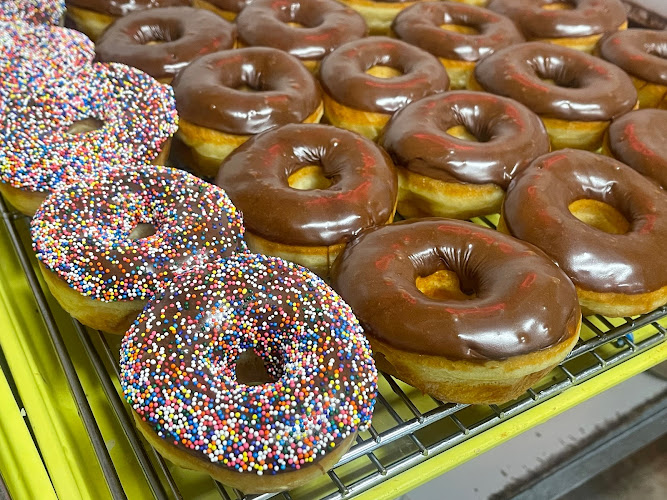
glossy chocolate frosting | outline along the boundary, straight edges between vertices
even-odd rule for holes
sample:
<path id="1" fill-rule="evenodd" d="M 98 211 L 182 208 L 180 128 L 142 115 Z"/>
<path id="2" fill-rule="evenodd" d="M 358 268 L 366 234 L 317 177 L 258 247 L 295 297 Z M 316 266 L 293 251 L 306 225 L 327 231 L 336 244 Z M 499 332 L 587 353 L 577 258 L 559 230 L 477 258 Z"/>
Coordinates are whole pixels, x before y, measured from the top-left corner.
<path id="1" fill-rule="evenodd" d="M 192 0 L 67 0 L 67 4 L 71 4 L 77 7 L 115 16 L 124 16 L 132 12 L 148 9 L 161 7 L 182 6 L 189 6 Z"/>
<path id="2" fill-rule="evenodd" d="M 339 46 L 347 42 L 364 37 L 367 32 L 366 24 L 362 16 L 354 10 L 334 0 L 254 0 L 236 19 L 240 39 L 244 45 L 273 47 L 285 51 L 302 60 L 319 60 Z M 302 27 L 291 26 L 287 23 L 300 23 Z"/>
<path id="3" fill-rule="evenodd" d="M 189 7 L 169 7 L 134 12 L 117 20 L 104 33 L 96 45 L 97 60 L 104 62 L 120 62 L 140 69 L 157 79 L 171 78 L 197 57 L 209 53 L 233 48 L 236 31 L 235 26 L 212 12 L 202 9 L 196 9 Z M 148 44 L 151 42 L 162 42 L 155 44 Z"/>
<path id="4" fill-rule="evenodd" d="M 540 157 L 510 185 L 503 207 L 504 220 L 511 234 L 541 248 L 561 267 L 577 286 L 585 290 L 603 293 L 639 294 L 655 291 L 667 285 L 667 267 L 664 263 L 667 256 L 667 194 L 636 171 L 611 158 L 580 150 L 566 149 Z M 606 203 L 617 209 L 630 223 L 630 230 L 624 234 L 610 234 L 590 226 L 574 217 L 568 208 L 571 203 L 581 199 L 592 199 Z"/>
<path id="5" fill-rule="evenodd" d="M 448 182 L 458 182 L 478 184 L 493 183 L 506 189 L 512 178 L 529 165 L 532 160 L 550 150 L 549 138 L 539 117 L 514 100 L 480 92 L 454 91 L 427 97 L 411 104 L 394 115 L 386 127 L 379 142 L 389 153 L 397 165 L 424 176 Z M 456 126 L 463 126 L 477 138 L 479 142 L 460 139 L 448 134 L 447 130 Z"/>
<path id="6" fill-rule="evenodd" d="M 663 189 L 667 190 L 667 110 L 644 109 L 630 112 L 615 120 L 609 127 L 609 149 L 615 158 L 635 169 L 643 175 L 656 181 Z"/>
<path id="7" fill-rule="evenodd" d="M 600 42 L 599 51 L 602 58 L 618 66 L 632 76 L 653 84 L 667 85 L 667 31 L 659 31 L 636 29 L 632 29 L 613 34 Z"/>
<path id="8" fill-rule="evenodd" d="M 627 21 L 625 8 L 619 0 L 491 0 L 487 6 L 488 9 L 495 11 L 512 19 L 527 39 L 566 38 L 579 37 L 614 32 Z M 555 3 L 566 3 L 574 8 L 568 9 L 545 9 L 544 6 Z"/>
<path id="9" fill-rule="evenodd" d="M 175 94 L 178 112 L 184 119 L 201 126 L 232 134 L 257 134 L 275 126 L 301 122 L 316 111 L 321 102 L 320 91 L 312 75 L 297 59 L 277 49 L 255 47 L 218 52 L 198 58 L 178 74 L 172 84 Z M 250 92 L 240 90 L 244 85 L 256 91 Z"/>
<path id="10" fill-rule="evenodd" d="M 517 43 L 522 43 L 524 39 L 510 19 L 485 9 L 470 5 L 447 2 L 420 2 L 400 12 L 392 24 L 392 29 L 398 38 L 419 47 L 440 58 L 474 62 L 499 49 Z M 459 25 L 477 29 L 478 34 L 467 34 L 441 29 L 442 24 Z"/>
<path id="11" fill-rule="evenodd" d="M 488 92 L 513 98 L 543 117 L 575 121 L 607 121 L 632 110 L 637 100 L 637 92 L 629 77 L 620 68 L 588 54 L 561 46 L 540 42 L 527 42 L 502 49 L 485 58 L 476 65 L 474 75 L 481 87 Z M 556 82 L 551 84 L 546 78 Z"/>
<path id="12" fill-rule="evenodd" d="M 311 124 L 285 125 L 257 136 L 232 153 L 222 165 L 216 181 L 228 194 L 235 204 L 244 214 L 245 223 L 248 230 L 271 241 L 292 245 L 325 246 L 347 242 L 363 229 L 386 223 L 393 214 L 397 195 L 397 175 L 386 153 L 369 140 L 357 134 L 330 126 Z M 325 176 L 333 182 L 327 189 L 299 190 L 289 187 L 288 177 L 305 166 L 320 166 Z"/>
<path id="13" fill-rule="evenodd" d="M 576 332 L 581 315 L 574 287 L 565 274 L 539 250 L 506 235 L 467 222 L 436 218 L 429 218 L 413 221 L 405 221 L 365 232 L 348 246 L 334 264 L 334 287 L 351 306 L 370 338 L 375 337 L 397 349 L 460 360 L 504 359 L 545 349 L 571 338 Z M 417 278 L 430 275 L 439 270 L 448 270 L 457 273 L 462 289 L 475 293 L 468 299 L 442 299 L 432 298 L 420 292 L 415 283 Z"/>
<path id="14" fill-rule="evenodd" d="M 320 79 L 324 89 L 332 98 L 343 105 L 361 110 L 382 113 L 393 113 L 413 101 L 432 94 L 446 91 L 449 86 L 449 79 L 444 68 L 437 58 L 426 52 L 403 41 L 385 37 L 369 37 L 344 44 L 326 57 L 322 62 L 320 69 Z M 388 66 L 403 72 L 401 76 L 390 78 L 377 78 L 364 72 L 375 66 Z"/>

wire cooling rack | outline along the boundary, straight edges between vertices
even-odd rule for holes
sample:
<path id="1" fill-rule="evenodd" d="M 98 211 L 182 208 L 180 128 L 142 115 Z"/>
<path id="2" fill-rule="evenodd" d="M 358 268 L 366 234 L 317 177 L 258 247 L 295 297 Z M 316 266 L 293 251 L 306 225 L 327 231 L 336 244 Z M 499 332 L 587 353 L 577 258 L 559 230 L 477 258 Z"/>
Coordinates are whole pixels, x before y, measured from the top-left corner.
<path id="1" fill-rule="evenodd" d="M 667 307 L 639 317 L 615 319 L 593 316 L 584 318 L 580 340 L 566 360 L 521 397 L 504 405 L 467 405 L 446 403 L 427 396 L 386 374 L 380 375 L 379 394 L 371 429 L 357 437 L 357 442 L 324 478 L 290 492 L 249 496 L 200 475 L 198 489 L 205 488 L 207 499 L 213 495 L 229 500 L 245 499 L 264 500 L 271 498 L 296 499 L 337 499 L 354 497 L 471 438 L 546 401 L 579 383 L 600 375 L 611 368 L 652 348 L 666 340 Z M 128 498 L 119 473 L 119 463 L 111 458 L 100 427 L 88 401 L 64 338 L 75 336 L 81 344 L 95 371 L 103 394 L 106 398 L 142 470 L 130 480 L 145 481 L 154 497 L 160 499 L 190 498 L 191 488 L 184 483 L 182 471 L 164 460 L 136 431 L 129 410 L 118 390 L 118 361 L 117 340 L 100 332 L 88 330 L 77 322 L 59 322 L 35 271 L 35 261 L 27 242 L 27 218 L 10 211 L 0 198 L 0 213 L 51 340 L 112 498 L 119 499 Z M 16 402 L 21 405 L 15 382 L 0 349 L 0 366 L 14 391 Z M 493 228 L 494 224 L 486 217 L 474 221 Z M 8 494 L 0 476 L 0 497 Z"/>

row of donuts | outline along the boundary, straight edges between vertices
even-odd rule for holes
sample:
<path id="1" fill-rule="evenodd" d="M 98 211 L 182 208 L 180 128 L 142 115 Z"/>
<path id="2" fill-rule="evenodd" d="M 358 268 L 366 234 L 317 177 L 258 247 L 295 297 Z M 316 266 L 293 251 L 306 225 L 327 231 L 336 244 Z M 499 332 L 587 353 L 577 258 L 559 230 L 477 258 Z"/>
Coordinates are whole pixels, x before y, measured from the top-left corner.
<path id="1" fill-rule="evenodd" d="M 221 189 L 181 170 L 150 164 L 152 147 L 169 140 L 170 132 L 137 128 L 136 119 L 157 122 L 170 114 L 174 125 L 177 121 L 170 89 L 137 70 L 118 64 L 92 64 L 87 44 L 75 33 L 61 28 L 2 21 L 0 32 L 12 40 L 0 57 L 6 78 L 0 85 L 0 119 L 4 123 L 0 162 L 4 180 L 31 174 L 37 184 L 43 180 L 33 161 L 59 172 L 31 222 L 33 245 L 47 285 L 63 308 L 89 326 L 124 335 L 121 353 L 121 385 L 139 428 L 161 453 L 177 464 L 206 471 L 223 482 L 250 492 L 276 491 L 301 485 L 331 468 L 370 422 L 375 399 L 377 373 L 365 337 L 351 310 L 330 287 L 306 269 L 282 260 L 244 252 L 242 217 Z M 76 121 L 103 118 L 102 133 Z M 262 360 L 264 374 L 242 356 L 249 353 Z M 17 133 L 11 123 L 31 122 Z M 60 119 L 57 131 L 47 121 Z M 84 131 L 71 131 L 72 124 L 84 127 Z"/>

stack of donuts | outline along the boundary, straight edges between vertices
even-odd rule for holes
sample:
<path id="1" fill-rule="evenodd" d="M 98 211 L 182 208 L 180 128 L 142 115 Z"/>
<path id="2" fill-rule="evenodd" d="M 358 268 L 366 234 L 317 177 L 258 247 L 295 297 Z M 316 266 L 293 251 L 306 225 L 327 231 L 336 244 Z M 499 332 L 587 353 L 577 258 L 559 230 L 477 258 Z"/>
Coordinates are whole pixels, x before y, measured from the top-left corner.
<path id="1" fill-rule="evenodd" d="M 422 2 L 352 0 L 67 0 L 67 21 L 80 31 L 58 27 L 64 12 L 61 1 L 0 2 L 0 118 L 0 192 L 16 209 L 31 217 L 32 243 L 48 286 L 65 310 L 88 326 L 122 336 L 121 383 L 140 430 L 161 453 L 176 464 L 209 472 L 214 478 L 249 493 L 283 490 L 305 483 L 333 466 L 371 421 L 379 368 L 441 400 L 471 404 L 502 403 L 519 396 L 563 360 L 578 341 L 583 313 L 627 318 L 667 305 L 667 32 L 629 28 L 621 0 L 485 0 Z M 483 216 L 499 221 L 497 232 L 466 220 Z"/>

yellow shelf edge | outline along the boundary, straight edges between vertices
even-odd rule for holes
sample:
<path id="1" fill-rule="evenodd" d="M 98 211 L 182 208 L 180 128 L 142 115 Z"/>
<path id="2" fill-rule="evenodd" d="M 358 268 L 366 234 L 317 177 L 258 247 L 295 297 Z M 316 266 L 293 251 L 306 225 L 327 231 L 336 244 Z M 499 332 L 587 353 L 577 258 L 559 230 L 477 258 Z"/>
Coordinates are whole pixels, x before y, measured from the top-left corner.
<path id="1" fill-rule="evenodd" d="M 664 342 L 586 381 L 574 386 L 526 411 L 479 434 L 385 481 L 356 497 L 363 500 L 389 500 L 404 494 L 508 440 L 536 426 L 594 396 L 667 359 L 667 342 Z"/>

